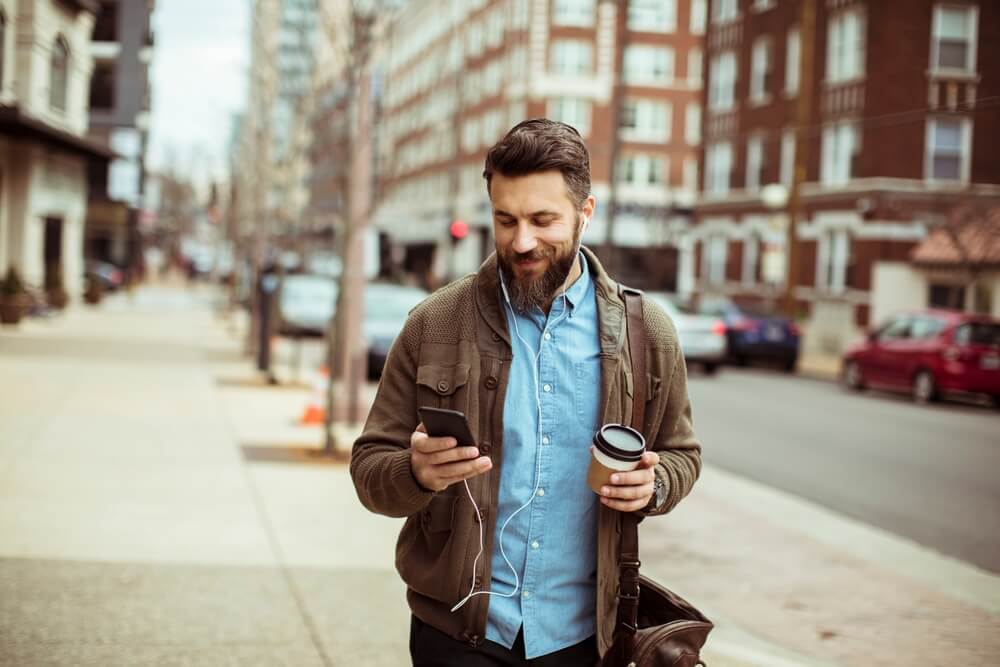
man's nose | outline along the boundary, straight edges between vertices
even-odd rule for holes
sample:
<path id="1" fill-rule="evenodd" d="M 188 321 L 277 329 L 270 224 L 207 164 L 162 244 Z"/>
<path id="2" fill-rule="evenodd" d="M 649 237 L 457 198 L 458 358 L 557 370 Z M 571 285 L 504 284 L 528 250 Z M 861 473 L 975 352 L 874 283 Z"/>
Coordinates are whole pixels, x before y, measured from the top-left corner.
<path id="1" fill-rule="evenodd" d="M 529 225 L 521 225 L 518 227 L 513 241 L 512 248 L 516 253 L 521 254 L 528 253 L 535 249 L 537 242 L 534 232 Z"/>

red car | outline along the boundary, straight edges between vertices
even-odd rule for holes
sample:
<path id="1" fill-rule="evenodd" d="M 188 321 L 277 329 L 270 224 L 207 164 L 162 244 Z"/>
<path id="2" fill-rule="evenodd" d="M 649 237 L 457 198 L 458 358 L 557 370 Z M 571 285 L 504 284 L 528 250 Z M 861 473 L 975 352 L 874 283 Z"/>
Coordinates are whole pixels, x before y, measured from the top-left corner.
<path id="1" fill-rule="evenodd" d="M 988 394 L 1000 408 L 1000 320 L 988 316 L 940 310 L 899 314 L 884 325 L 870 333 L 867 339 L 850 348 L 843 358 L 842 379 L 847 388 L 858 391 L 867 387 L 911 392 L 917 402 L 924 403 L 936 400 L 944 394 L 957 392 Z"/>

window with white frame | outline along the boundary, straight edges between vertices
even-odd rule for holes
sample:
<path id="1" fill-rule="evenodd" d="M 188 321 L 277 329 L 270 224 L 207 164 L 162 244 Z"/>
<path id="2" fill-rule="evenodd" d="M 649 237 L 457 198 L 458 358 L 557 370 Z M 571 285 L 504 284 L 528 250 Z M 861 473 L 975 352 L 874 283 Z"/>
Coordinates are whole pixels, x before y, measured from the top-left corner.
<path id="1" fill-rule="evenodd" d="M 698 188 L 698 164 L 695 158 L 688 157 L 684 159 L 682 169 L 683 189 L 692 193 L 697 192 Z"/>
<path id="2" fill-rule="evenodd" d="M 780 182 L 787 187 L 791 186 L 794 174 L 795 149 L 796 139 L 794 129 L 787 129 L 782 132 L 781 143 L 780 168 Z"/>
<path id="3" fill-rule="evenodd" d="M 849 182 L 852 176 L 852 167 L 853 159 L 860 149 L 857 123 L 846 121 L 828 125 L 824 128 L 822 138 L 821 182 L 826 185 L 843 185 Z"/>
<path id="4" fill-rule="evenodd" d="M 722 285 L 725 281 L 726 267 L 728 256 L 728 241 L 725 235 L 719 234 L 715 234 L 709 237 L 707 245 L 707 277 L 710 284 L 715 285 Z"/>
<path id="5" fill-rule="evenodd" d="M 836 83 L 863 78 L 865 71 L 865 19 L 861 8 L 854 8 L 834 15 L 828 20 L 827 43 L 826 78 L 828 83 Z"/>
<path id="6" fill-rule="evenodd" d="M 512 0 L 513 6 L 511 12 L 511 26 L 514 28 L 524 28 L 529 26 L 530 20 L 530 15 L 529 0 Z"/>
<path id="7" fill-rule="evenodd" d="M 728 193 L 730 186 L 730 177 L 732 165 L 732 145 L 728 142 L 718 142 L 709 145 L 706 149 L 705 190 L 708 194 L 721 195 Z"/>
<path id="8" fill-rule="evenodd" d="M 797 94 L 799 86 L 800 63 L 801 41 L 801 35 L 798 28 L 794 28 L 788 31 L 786 42 L 786 60 L 784 90 L 787 95 L 793 95 Z"/>
<path id="9" fill-rule="evenodd" d="M 49 80 L 50 106 L 55 110 L 65 112 L 67 104 L 68 88 L 70 65 L 69 66 L 70 55 L 69 48 L 65 38 L 60 35 L 55 39 L 52 49 L 50 60 L 50 76 Z"/>
<path id="10" fill-rule="evenodd" d="M 761 174 L 764 161 L 764 141 L 762 135 L 752 135 L 747 142 L 745 185 L 748 190 L 758 190 L 762 182 Z"/>
<path id="11" fill-rule="evenodd" d="M 478 118 L 470 118 L 464 122 L 462 134 L 462 149 L 466 152 L 473 152 L 478 146 L 480 132 Z"/>
<path id="12" fill-rule="evenodd" d="M 695 87 L 700 87 L 702 82 L 703 70 L 703 52 L 699 49 L 692 48 L 687 51 L 687 75 L 688 85 Z"/>
<path id="13" fill-rule="evenodd" d="M 760 12 L 768 10 L 774 8 L 777 4 L 777 0 L 753 0 L 751 7 L 755 12 Z"/>
<path id="14" fill-rule="evenodd" d="M 581 40 L 553 40 L 550 49 L 550 73 L 569 76 L 578 76 L 587 75 L 592 72 L 592 47 L 589 42 Z"/>
<path id="15" fill-rule="evenodd" d="M 971 137 L 971 121 L 967 118 L 932 118 L 928 121 L 926 137 L 927 153 L 925 170 L 926 178 L 932 180 L 967 182 L 969 180 Z"/>
<path id="16" fill-rule="evenodd" d="M 686 106 L 685 113 L 685 141 L 690 145 L 698 145 L 701 141 L 701 118 L 702 114 L 701 105 L 696 103 L 690 103 Z"/>
<path id="17" fill-rule="evenodd" d="M 595 0 L 554 0 L 552 4 L 552 21 L 553 25 L 589 27 L 594 24 Z"/>
<path id="18" fill-rule="evenodd" d="M 627 82 L 637 84 L 666 84 L 672 82 L 674 75 L 674 52 L 672 48 L 640 45 L 626 47 L 624 55 L 624 78 Z"/>
<path id="19" fill-rule="evenodd" d="M 736 56 L 734 51 L 726 51 L 715 56 L 711 62 L 709 76 L 708 106 L 711 111 L 727 111 L 733 109 L 736 77 Z"/>
<path id="20" fill-rule="evenodd" d="M 723 23 L 735 20 L 738 16 L 738 0 L 715 0 L 712 5 L 712 23 Z"/>
<path id="21" fill-rule="evenodd" d="M 664 157 L 640 153 L 624 156 L 619 163 L 617 173 L 617 182 L 639 186 L 661 186 L 665 184 L 666 162 Z"/>
<path id="22" fill-rule="evenodd" d="M 760 244 L 760 238 L 757 232 L 751 232 L 744 241 L 743 246 L 742 277 L 742 282 L 746 285 L 754 285 L 757 280 L 757 273 Z"/>
<path id="23" fill-rule="evenodd" d="M 622 116 L 620 126 L 628 140 L 635 141 L 658 142 L 667 142 L 670 138 L 670 130 L 672 114 L 672 107 L 670 103 L 658 101 L 637 99 L 626 99 L 622 107 Z"/>
<path id="24" fill-rule="evenodd" d="M 2 91 L 4 82 L 4 70 L 7 36 L 7 18 L 2 8 L 0 8 L 0 91 Z"/>
<path id="25" fill-rule="evenodd" d="M 677 5 L 676 0 L 629 0 L 627 26 L 630 31 L 635 31 L 669 33 L 676 31 L 677 15 Z"/>
<path id="26" fill-rule="evenodd" d="M 850 251 L 850 237 L 847 229 L 825 229 L 819 233 L 817 245 L 816 286 L 820 289 L 835 293 L 845 292 Z"/>
<path id="27" fill-rule="evenodd" d="M 707 0 L 691 0 L 690 5 L 690 12 L 689 28 L 692 33 L 698 35 L 705 34 L 707 13 Z"/>
<path id="28" fill-rule="evenodd" d="M 494 9 L 487 17 L 486 39 L 487 45 L 491 48 L 498 46 L 502 43 L 505 26 L 505 13 L 500 9 Z"/>
<path id="29" fill-rule="evenodd" d="M 758 104 L 768 102 L 772 68 L 771 39 L 766 36 L 761 36 L 754 41 L 752 49 L 751 64 L 750 101 Z"/>
<path id="30" fill-rule="evenodd" d="M 551 98 L 548 103 L 548 117 L 552 119 L 571 125 L 584 137 L 589 136 L 591 121 L 591 104 L 589 100 L 573 97 Z"/>
<path id="31" fill-rule="evenodd" d="M 931 63 L 932 70 L 957 71 L 970 74 L 976 72 L 976 60 L 978 21 L 978 6 L 938 5 L 934 9 L 932 28 Z"/>

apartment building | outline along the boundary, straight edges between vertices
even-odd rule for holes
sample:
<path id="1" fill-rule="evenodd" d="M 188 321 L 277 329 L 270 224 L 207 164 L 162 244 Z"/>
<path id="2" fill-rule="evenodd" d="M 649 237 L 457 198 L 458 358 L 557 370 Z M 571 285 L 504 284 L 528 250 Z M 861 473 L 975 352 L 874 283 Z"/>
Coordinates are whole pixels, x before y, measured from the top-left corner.
<path id="1" fill-rule="evenodd" d="M 86 138 L 88 99 L 93 62 L 89 51 L 97 4 L 89 0 L 0 0 L 0 273 L 15 265 L 27 282 L 39 288 L 61 273 L 62 284 L 73 299 L 82 293 L 84 226 L 88 193 L 87 164 L 93 159 L 106 163 L 113 156 L 107 148 Z"/>
<path id="2" fill-rule="evenodd" d="M 1000 161 L 995 147 L 1000 139 L 1000 4 L 974 0 L 886 2 L 874 0 L 816 0 L 813 85 L 803 91 L 800 80 L 802 2 L 767 0 L 712 0 L 707 35 L 702 189 L 691 237 L 695 255 L 692 280 L 698 293 L 721 293 L 746 301 L 775 299 L 785 285 L 787 217 L 783 209 L 769 209 L 761 192 L 767 184 L 791 184 L 796 147 L 796 106 L 799 94 L 811 95 L 812 114 L 808 123 L 802 211 L 797 227 L 798 273 L 793 277 L 797 304 L 819 331 L 818 344 L 831 353 L 869 322 L 874 264 L 887 260 L 905 261 L 927 231 L 958 204 L 987 204 L 1000 196 Z"/>
<path id="3" fill-rule="evenodd" d="M 482 173 L 486 151 L 511 127 L 525 118 L 546 116 L 577 127 L 591 150 L 593 190 L 599 205 L 584 242 L 600 249 L 610 231 L 624 280 L 647 288 L 675 288 L 677 245 L 688 222 L 678 207 L 689 207 L 697 190 L 700 141 L 705 0 L 634 0 L 628 3 L 592 0 L 469 0 L 446 2 L 412 0 L 399 14 L 388 32 L 380 132 L 378 194 L 375 223 L 393 248 L 383 256 L 395 257 L 406 268 L 429 267 L 432 283 L 475 270 L 492 248 L 491 211 Z M 448 232 L 456 219 L 466 223 L 469 235 L 455 243 Z M 615 213 L 613 226 L 609 225 L 612 194 Z M 620 71 L 621 97 L 615 96 Z"/>

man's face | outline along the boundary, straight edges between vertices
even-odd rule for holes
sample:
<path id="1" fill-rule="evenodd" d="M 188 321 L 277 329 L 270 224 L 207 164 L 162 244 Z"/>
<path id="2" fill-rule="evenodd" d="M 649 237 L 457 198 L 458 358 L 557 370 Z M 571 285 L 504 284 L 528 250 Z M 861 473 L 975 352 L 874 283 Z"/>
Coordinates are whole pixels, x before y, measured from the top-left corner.
<path id="1" fill-rule="evenodd" d="M 545 310 L 566 281 L 576 259 L 583 222 L 592 215 L 595 202 L 592 195 L 578 212 L 569 197 L 563 175 L 557 170 L 515 177 L 506 177 L 501 174 L 493 174 L 490 189 L 498 262 L 503 273 L 513 306 L 524 312 L 534 306 Z"/>

